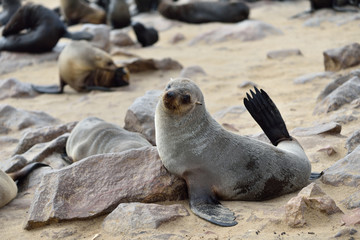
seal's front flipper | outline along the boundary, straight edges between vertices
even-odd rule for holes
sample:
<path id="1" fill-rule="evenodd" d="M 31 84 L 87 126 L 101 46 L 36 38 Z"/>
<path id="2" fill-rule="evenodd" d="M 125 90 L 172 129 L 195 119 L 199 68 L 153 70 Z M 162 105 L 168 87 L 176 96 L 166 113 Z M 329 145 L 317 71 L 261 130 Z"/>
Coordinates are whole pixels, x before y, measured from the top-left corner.
<path id="1" fill-rule="evenodd" d="M 84 40 L 89 41 L 93 39 L 94 35 L 88 32 L 84 31 L 80 31 L 76 32 L 66 32 L 63 36 L 64 38 L 68 38 L 74 40 Z"/>
<path id="2" fill-rule="evenodd" d="M 292 139 L 289 134 L 286 127 L 285 123 L 278 109 L 268 95 L 264 90 L 258 90 L 255 86 L 255 93 L 250 89 L 251 97 L 247 92 L 247 98 L 244 98 L 244 104 L 248 111 L 254 119 L 259 125 L 262 129 L 273 145 L 277 146 L 278 143 L 285 140 L 290 140 Z"/>
<path id="3" fill-rule="evenodd" d="M 311 181 L 318 179 L 325 173 L 323 171 L 319 173 L 315 172 L 312 172 L 309 179 Z"/>
<path id="4" fill-rule="evenodd" d="M 58 94 L 63 93 L 63 92 L 59 86 L 57 85 L 50 85 L 46 86 L 34 85 L 32 84 L 31 86 L 33 90 L 39 93 L 45 93 L 54 94 Z"/>

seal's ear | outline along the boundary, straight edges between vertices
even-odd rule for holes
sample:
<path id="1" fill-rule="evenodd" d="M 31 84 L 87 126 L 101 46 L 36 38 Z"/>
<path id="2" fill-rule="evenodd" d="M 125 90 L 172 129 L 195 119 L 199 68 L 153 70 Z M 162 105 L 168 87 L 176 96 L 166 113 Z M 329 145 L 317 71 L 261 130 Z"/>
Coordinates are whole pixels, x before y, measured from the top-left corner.
<path id="1" fill-rule="evenodd" d="M 198 101 L 196 101 L 195 104 L 198 105 L 202 105 L 202 103 Z"/>

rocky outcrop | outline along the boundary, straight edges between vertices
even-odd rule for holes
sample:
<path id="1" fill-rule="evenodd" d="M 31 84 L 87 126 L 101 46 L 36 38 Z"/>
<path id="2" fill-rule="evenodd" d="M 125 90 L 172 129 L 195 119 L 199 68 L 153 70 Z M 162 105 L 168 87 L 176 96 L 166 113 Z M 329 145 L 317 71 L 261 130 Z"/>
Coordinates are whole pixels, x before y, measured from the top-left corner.
<path id="1" fill-rule="evenodd" d="M 327 71 L 339 71 L 339 70 L 348 68 L 360 64 L 360 44 L 358 43 L 353 43 L 339 48 L 331 49 L 327 50 L 323 52 L 325 69 Z"/>

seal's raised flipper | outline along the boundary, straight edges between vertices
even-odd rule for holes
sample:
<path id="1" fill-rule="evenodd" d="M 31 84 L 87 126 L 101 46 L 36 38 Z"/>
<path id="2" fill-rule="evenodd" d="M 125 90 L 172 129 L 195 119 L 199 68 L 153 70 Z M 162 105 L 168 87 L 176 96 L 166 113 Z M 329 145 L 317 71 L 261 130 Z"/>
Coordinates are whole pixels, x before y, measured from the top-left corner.
<path id="1" fill-rule="evenodd" d="M 244 98 L 244 104 L 248 111 L 254 119 L 259 125 L 262 129 L 273 145 L 277 146 L 278 143 L 285 140 L 290 140 L 292 139 L 289 134 L 286 127 L 285 123 L 279 111 L 276 106 L 264 90 L 258 90 L 255 86 L 255 93 L 250 89 L 251 97 L 247 92 L 247 98 Z"/>
<path id="2" fill-rule="evenodd" d="M 201 181 L 195 181 L 200 179 L 194 179 L 193 183 L 189 181 L 188 177 L 186 180 L 188 188 L 188 193 L 190 201 L 190 207 L 193 213 L 198 216 L 214 224 L 226 227 L 230 227 L 236 225 L 235 217 L 233 212 L 229 209 L 223 206 L 216 198 L 213 192 L 207 188 L 209 186 L 202 186 Z"/>
<path id="3" fill-rule="evenodd" d="M 312 172 L 309 179 L 311 181 L 318 179 L 325 173 L 323 171 L 319 173 L 315 172 Z"/>
<path id="4" fill-rule="evenodd" d="M 52 85 L 44 86 L 36 85 L 32 84 L 31 86 L 33 90 L 39 93 L 44 93 L 55 94 L 59 94 L 63 93 L 63 92 L 59 86 L 57 85 Z"/>

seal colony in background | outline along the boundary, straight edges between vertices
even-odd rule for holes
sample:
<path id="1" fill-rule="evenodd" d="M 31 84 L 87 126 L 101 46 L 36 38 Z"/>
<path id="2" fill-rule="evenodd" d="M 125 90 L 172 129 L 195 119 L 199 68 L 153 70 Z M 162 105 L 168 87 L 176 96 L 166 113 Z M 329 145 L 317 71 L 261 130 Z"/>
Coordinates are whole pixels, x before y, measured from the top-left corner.
<path id="1" fill-rule="evenodd" d="M 221 204 L 218 200 L 264 200 L 272 198 L 301 189 L 308 184 L 311 173 L 311 165 L 303 149 L 297 140 L 290 136 L 279 111 L 265 91 L 256 89 L 244 99 L 244 104 L 251 115 L 260 126 L 273 145 L 248 137 L 235 134 L 226 130 L 210 115 L 206 109 L 203 95 L 199 87 L 189 79 L 179 78 L 169 82 L 157 106 L 155 116 L 156 141 L 159 154 L 164 165 L 170 172 L 183 178 L 187 184 L 191 210 L 198 216 L 208 221 L 221 226 L 232 226 L 237 224 L 233 212 Z"/>

